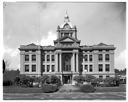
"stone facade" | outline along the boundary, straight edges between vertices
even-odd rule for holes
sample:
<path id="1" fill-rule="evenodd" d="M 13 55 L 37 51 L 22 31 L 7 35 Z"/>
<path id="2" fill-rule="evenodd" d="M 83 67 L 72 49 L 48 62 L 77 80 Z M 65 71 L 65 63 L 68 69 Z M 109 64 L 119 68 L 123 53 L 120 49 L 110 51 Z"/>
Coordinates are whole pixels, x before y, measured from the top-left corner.
<path id="1" fill-rule="evenodd" d="M 114 45 L 109 45 L 102 43 L 96 45 L 90 46 L 85 46 L 87 45 L 80 46 L 80 40 L 77 39 L 77 30 L 76 26 L 73 26 L 70 21 L 68 15 L 66 14 L 64 18 L 64 22 L 62 25 L 57 27 L 58 37 L 54 42 L 54 46 L 44 46 L 33 44 L 34 43 L 27 45 L 21 45 L 19 49 L 20 51 L 20 74 L 23 74 L 31 76 L 41 76 L 46 74 L 49 75 L 54 74 L 60 77 L 64 84 L 65 83 L 71 83 L 72 80 L 75 75 L 83 74 L 83 70 L 84 72 L 86 69 L 86 74 L 95 75 L 93 76 L 104 78 L 109 77 L 113 77 L 115 76 L 114 69 L 114 52 L 115 48 Z"/>

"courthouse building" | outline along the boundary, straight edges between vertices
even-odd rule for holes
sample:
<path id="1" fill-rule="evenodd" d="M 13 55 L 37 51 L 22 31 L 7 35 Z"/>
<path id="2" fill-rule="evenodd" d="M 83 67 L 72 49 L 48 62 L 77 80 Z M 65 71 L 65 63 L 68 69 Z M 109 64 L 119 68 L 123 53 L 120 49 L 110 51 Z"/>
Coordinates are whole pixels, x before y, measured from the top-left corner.
<path id="1" fill-rule="evenodd" d="M 115 48 L 114 45 L 109 45 L 102 43 L 95 45 L 90 46 L 84 45 L 80 45 L 81 40 L 78 40 L 77 35 L 77 30 L 76 26 L 73 26 L 70 21 L 68 16 L 67 13 L 64 19 L 64 23 L 61 25 L 57 27 L 58 38 L 54 41 L 54 46 L 44 46 L 33 44 L 34 43 L 27 45 L 21 45 L 19 49 L 20 51 L 20 74 L 23 74 L 31 76 L 41 76 L 46 74 L 47 75 L 51 75 L 51 74 L 59 76 L 63 82 L 63 83 L 67 83 L 72 81 L 73 77 L 77 75 L 83 74 L 83 71 L 86 72 L 85 74 L 93 75 L 97 77 L 104 78 L 109 77 L 113 77 L 115 76 L 114 69 L 114 52 Z"/>

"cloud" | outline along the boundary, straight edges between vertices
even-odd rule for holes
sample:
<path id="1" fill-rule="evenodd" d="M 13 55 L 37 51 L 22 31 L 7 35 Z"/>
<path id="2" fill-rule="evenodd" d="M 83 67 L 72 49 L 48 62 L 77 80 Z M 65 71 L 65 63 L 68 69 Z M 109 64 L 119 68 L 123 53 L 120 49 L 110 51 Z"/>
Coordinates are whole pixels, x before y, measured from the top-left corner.
<path id="1" fill-rule="evenodd" d="M 43 36 L 40 42 L 40 45 L 44 46 L 49 45 L 54 45 L 53 40 L 56 40 L 57 38 L 57 34 L 51 31 L 49 31 L 48 34 L 48 36 L 46 37 Z"/>
<path id="2" fill-rule="evenodd" d="M 125 64 L 126 56 L 126 50 L 123 50 L 115 59 L 115 68 L 119 69 L 123 69 L 126 68 L 126 62 Z"/>
<path id="3" fill-rule="evenodd" d="M 10 69 L 16 70 L 14 69 L 19 69 L 20 58 L 19 54 L 19 50 L 16 48 L 17 49 L 12 49 L 8 47 L 4 47 L 4 53 L 3 58 L 6 62 L 7 60 L 7 63 L 9 63 L 7 67 L 6 65 L 6 69 L 12 70 Z"/>

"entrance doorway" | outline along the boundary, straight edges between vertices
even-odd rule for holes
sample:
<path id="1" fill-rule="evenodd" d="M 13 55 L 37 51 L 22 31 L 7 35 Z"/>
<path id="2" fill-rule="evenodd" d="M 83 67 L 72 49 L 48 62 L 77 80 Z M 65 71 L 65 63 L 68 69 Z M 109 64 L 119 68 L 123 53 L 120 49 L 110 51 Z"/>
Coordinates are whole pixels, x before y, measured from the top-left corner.
<path id="1" fill-rule="evenodd" d="M 71 84 L 72 80 L 72 75 L 63 75 L 63 84 Z"/>

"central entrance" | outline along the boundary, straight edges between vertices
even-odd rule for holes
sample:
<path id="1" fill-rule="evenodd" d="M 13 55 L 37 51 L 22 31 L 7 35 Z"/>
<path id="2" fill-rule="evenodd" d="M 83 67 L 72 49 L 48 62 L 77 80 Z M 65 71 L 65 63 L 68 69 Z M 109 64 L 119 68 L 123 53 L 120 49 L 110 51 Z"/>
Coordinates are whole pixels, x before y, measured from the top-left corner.
<path id="1" fill-rule="evenodd" d="M 72 81 L 72 75 L 71 74 L 69 75 L 63 75 L 63 84 L 70 84 Z"/>
<path id="2" fill-rule="evenodd" d="M 63 53 L 62 56 L 62 76 L 63 84 L 70 84 L 72 81 L 72 72 L 71 74 L 72 70 L 71 71 L 72 67 L 71 69 L 72 66 L 71 65 L 72 61 L 71 58 L 72 60 L 72 53 Z"/>

